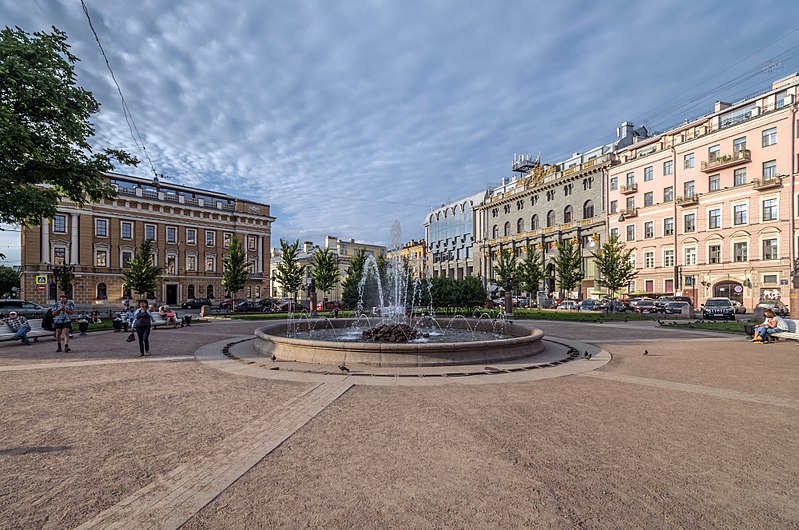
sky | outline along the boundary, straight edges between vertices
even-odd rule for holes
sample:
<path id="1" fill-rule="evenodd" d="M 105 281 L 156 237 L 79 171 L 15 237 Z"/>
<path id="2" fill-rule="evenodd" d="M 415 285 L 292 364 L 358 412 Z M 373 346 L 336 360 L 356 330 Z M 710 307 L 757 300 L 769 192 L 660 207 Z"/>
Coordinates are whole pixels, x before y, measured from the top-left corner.
<path id="1" fill-rule="evenodd" d="M 374 244 L 390 245 L 392 222 L 400 221 L 403 241 L 424 238 L 423 220 L 428 211 L 491 186 L 510 176 L 514 153 L 530 152 L 551 163 L 616 139 L 616 127 L 624 120 L 658 131 L 710 112 L 715 100 L 735 101 L 767 89 L 771 81 L 799 71 L 799 2 L 749 0 L 636 2 L 387 0 L 342 2 L 290 0 L 146 0 L 127 2 L 85 0 L 94 26 L 156 172 L 170 177 L 165 181 L 206 188 L 271 205 L 274 247 L 281 238 L 319 243 L 328 235 Z M 123 149 L 143 160 L 138 168 L 118 167 L 120 173 L 152 178 L 151 167 L 129 132 L 118 93 L 78 0 L 0 0 L 0 23 L 32 32 L 57 27 L 67 33 L 75 56 L 78 84 L 94 93 L 102 108 L 94 117 L 94 146 Z M 7 254 L 6 264 L 19 264 L 19 232 L 0 232 L 0 252 Z"/>

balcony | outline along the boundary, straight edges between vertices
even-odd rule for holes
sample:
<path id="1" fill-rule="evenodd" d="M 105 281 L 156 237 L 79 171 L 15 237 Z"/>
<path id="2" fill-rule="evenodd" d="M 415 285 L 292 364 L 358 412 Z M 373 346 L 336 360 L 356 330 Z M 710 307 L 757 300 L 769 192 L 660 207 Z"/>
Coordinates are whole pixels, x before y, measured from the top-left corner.
<path id="1" fill-rule="evenodd" d="M 714 172 L 718 170 L 751 162 L 751 151 L 747 149 L 741 149 L 730 155 L 717 156 L 709 161 L 701 163 L 701 170 L 707 173 Z"/>
<path id="2" fill-rule="evenodd" d="M 677 197 L 676 202 L 679 205 L 684 207 L 686 206 L 690 206 L 698 204 L 699 200 L 698 194 L 692 194 L 680 197 Z"/>
<path id="3" fill-rule="evenodd" d="M 782 186 L 782 176 L 765 176 L 761 179 L 753 179 L 752 185 L 755 190 L 762 191 L 778 188 Z"/>
<path id="4" fill-rule="evenodd" d="M 621 187 L 621 193 L 627 195 L 638 192 L 638 188 L 637 183 L 631 183 L 633 184 L 623 185 Z"/>
<path id="5" fill-rule="evenodd" d="M 627 208 L 620 211 L 619 221 L 623 221 L 626 219 L 633 218 L 638 216 L 638 208 Z"/>

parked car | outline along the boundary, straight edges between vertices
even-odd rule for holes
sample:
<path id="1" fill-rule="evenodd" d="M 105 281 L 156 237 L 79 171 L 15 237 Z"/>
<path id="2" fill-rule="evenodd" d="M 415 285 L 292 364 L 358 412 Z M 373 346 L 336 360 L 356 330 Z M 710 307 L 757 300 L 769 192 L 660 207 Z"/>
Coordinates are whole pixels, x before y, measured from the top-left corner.
<path id="1" fill-rule="evenodd" d="M 654 302 L 659 312 L 665 312 L 666 306 L 670 303 L 674 301 L 674 296 L 661 296 Z"/>
<path id="2" fill-rule="evenodd" d="M 212 304 L 211 300 L 207 298 L 192 298 L 181 304 L 181 309 L 199 309 L 205 305 L 211 306 Z"/>
<path id="3" fill-rule="evenodd" d="M 322 302 L 317 302 L 317 310 L 324 310 L 331 311 L 337 309 L 342 310 L 342 303 L 335 301 L 328 301 L 324 303 Z"/>
<path id="4" fill-rule="evenodd" d="M 639 313 L 655 313 L 658 311 L 654 301 L 647 299 L 641 299 L 635 306 L 634 312 Z"/>
<path id="5" fill-rule="evenodd" d="M 590 300 L 584 300 L 580 303 L 579 310 L 582 311 L 595 311 L 599 309 L 599 305 L 597 301 L 589 299 Z"/>
<path id="6" fill-rule="evenodd" d="M 702 307 L 702 319 L 716 319 L 735 320 L 735 309 L 730 298 L 722 298 L 709 298 Z"/>
<path id="7" fill-rule="evenodd" d="M 219 308 L 222 309 L 231 309 L 241 303 L 247 301 L 243 299 L 227 299 L 225 300 L 219 304 Z"/>
<path id="8" fill-rule="evenodd" d="M 558 305 L 557 309 L 562 310 L 568 310 L 570 311 L 579 310 L 579 301 L 571 300 L 564 300 Z"/>
<path id="9" fill-rule="evenodd" d="M 17 312 L 18 316 L 23 316 L 27 318 L 42 318 L 46 313 L 48 308 L 35 303 L 19 299 L 2 299 L 0 302 L 0 316 L 7 317 L 9 313 L 13 311 Z"/>
<path id="10" fill-rule="evenodd" d="M 757 304 L 756 308 L 764 309 L 770 309 L 777 315 L 781 317 L 789 317 L 789 309 L 785 304 L 778 300 L 770 300 L 768 301 L 762 301 Z"/>
<path id="11" fill-rule="evenodd" d="M 682 313 L 683 308 L 690 307 L 692 306 L 689 303 L 684 301 L 672 301 L 667 304 L 664 310 L 664 313 L 669 314 L 678 314 Z"/>

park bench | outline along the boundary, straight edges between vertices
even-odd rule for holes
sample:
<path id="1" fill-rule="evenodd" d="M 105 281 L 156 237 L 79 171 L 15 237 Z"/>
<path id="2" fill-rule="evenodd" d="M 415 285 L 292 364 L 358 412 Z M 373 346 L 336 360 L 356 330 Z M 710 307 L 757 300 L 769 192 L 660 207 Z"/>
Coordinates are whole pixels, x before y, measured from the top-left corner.
<path id="1" fill-rule="evenodd" d="M 771 335 L 773 338 L 782 339 L 786 339 L 795 340 L 799 341 L 799 327 L 797 327 L 798 322 L 797 320 L 785 319 L 785 320 L 788 325 L 788 331 L 784 331 Z"/>
<path id="2" fill-rule="evenodd" d="M 153 328 L 164 327 L 168 327 L 167 321 L 157 312 L 153 314 L 153 320 L 152 324 L 151 324 Z M 177 312 L 175 312 L 175 324 L 171 326 L 174 328 L 179 327 L 184 327 L 184 318 L 179 316 Z"/>
<path id="3" fill-rule="evenodd" d="M 28 322 L 31 326 L 31 330 L 27 335 L 29 340 L 38 341 L 39 337 L 53 336 L 55 332 L 42 329 L 41 325 L 42 321 L 40 318 L 35 320 L 28 320 Z M 0 341 L 8 341 L 17 339 L 16 334 L 9 329 L 8 325 L 0 324 Z"/>

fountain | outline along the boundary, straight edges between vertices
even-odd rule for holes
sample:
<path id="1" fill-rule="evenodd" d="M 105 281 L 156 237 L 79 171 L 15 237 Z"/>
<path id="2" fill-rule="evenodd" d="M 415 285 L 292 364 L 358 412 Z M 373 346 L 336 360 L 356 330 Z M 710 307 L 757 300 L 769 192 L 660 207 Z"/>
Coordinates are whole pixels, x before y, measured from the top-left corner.
<path id="1" fill-rule="evenodd" d="M 255 350 L 276 360 L 331 365 L 359 364 L 377 366 L 424 366 L 493 363 L 524 358 L 541 353 L 544 349 L 542 330 L 522 328 L 503 318 L 497 319 L 487 318 L 483 315 L 476 319 L 468 319 L 462 316 L 449 319 L 443 327 L 434 314 L 429 280 L 418 279 L 412 280 L 408 270 L 399 260 L 400 232 L 399 222 L 395 221 L 392 227 L 393 258 L 382 271 L 373 255 L 367 258 L 358 287 L 359 299 L 354 319 L 303 319 L 298 323 L 276 323 L 264 326 L 256 330 Z M 429 306 L 420 307 L 426 287 Z"/>

